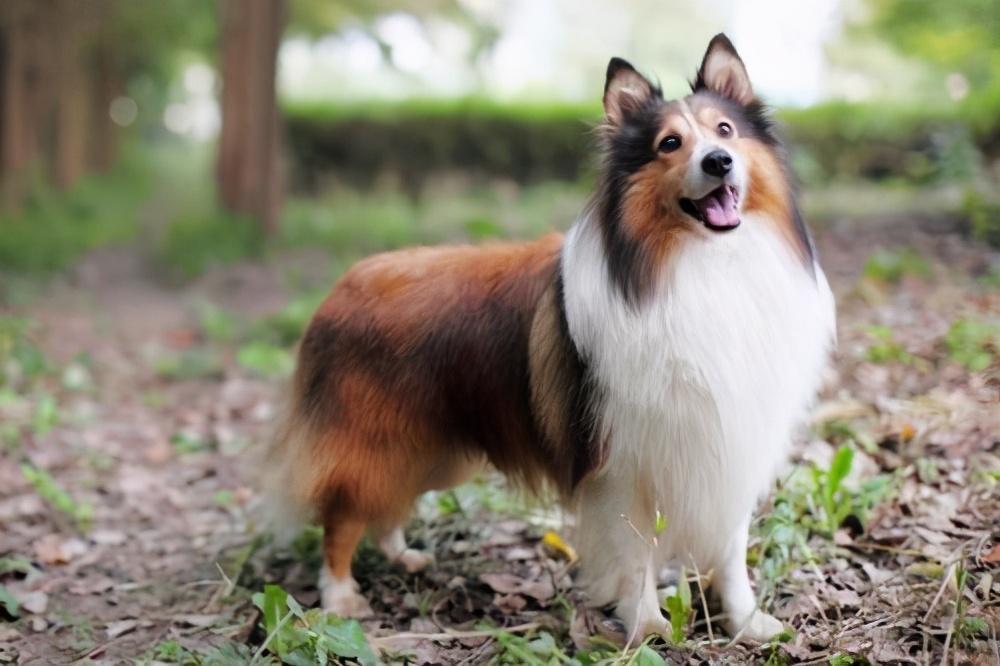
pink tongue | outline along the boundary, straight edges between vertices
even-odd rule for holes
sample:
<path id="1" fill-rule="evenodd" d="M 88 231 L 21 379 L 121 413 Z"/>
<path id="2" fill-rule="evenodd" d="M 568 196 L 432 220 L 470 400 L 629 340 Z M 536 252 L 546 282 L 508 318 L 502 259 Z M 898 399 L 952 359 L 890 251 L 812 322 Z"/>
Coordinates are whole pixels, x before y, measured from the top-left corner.
<path id="1" fill-rule="evenodd" d="M 705 197 L 694 202 L 707 223 L 716 227 L 734 227 L 740 223 L 736 203 L 729 187 L 722 187 L 712 192 Z"/>

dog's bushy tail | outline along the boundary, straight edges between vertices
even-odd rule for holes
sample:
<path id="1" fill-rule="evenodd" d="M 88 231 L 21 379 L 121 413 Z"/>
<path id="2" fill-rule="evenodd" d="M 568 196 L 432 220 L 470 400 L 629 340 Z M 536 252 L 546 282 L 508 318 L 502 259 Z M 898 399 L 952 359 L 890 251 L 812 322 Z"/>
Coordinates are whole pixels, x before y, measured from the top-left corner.
<path id="1" fill-rule="evenodd" d="M 302 416 L 296 378 L 282 391 L 285 397 L 279 406 L 275 426 L 271 434 L 258 451 L 253 462 L 256 486 L 260 493 L 260 502 L 258 516 L 264 528 L 273 534 L 279 543 L 287 543 L 294 539 L 306 525 L 315 520 L 316 512 L 312 496 L 313 484 L 313 468 L 310 461 L 312 446 L 312 428 Z"/>

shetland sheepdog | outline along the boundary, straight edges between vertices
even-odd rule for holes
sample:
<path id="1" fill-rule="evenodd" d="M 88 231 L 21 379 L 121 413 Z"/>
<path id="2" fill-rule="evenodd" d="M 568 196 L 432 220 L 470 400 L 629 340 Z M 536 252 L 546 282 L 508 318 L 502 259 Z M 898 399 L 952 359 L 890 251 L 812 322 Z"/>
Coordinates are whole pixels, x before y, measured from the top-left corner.
<path id="1" fill-rule="evenodd" d="M 413 248 L 369 257 L 350 268 L 320 305 L 301 341 L 287 420 L 266 455 L 267 483 L 279 499 L 307 512 L 323 526 L 322 607 L 348 617 L 372 612 L 351 573 L 352 556 L 366 530 L 385 555 L 412 573 L 432 563 L 432 556 L 407 546 L 402 528 L 418 495 L 460 483 L 487 461 L 527 489 L 554 488 L 577 516 L 580 579 L 593 605 L 612 606 L 633 637 L 667 630 L 656 594 L 657 571 L 678 560 L 711 573 L 730 634 L 763 641 L 782 630 L 781 622 L 757 608 L 746 565 L 748 529 L 755 504 L 771 488 L 798 425 L 815 397 L 835 337 L 834 301 L 796 202 L 782 148 L 732 43 L 722 33 L 711 40 L 688 97 L 671 100 L 622 58 L 609 61 L 603 99 L 605 117 L 598 129 L 603 159 L 594 196 L 568 232 L 521 243 Z"/>

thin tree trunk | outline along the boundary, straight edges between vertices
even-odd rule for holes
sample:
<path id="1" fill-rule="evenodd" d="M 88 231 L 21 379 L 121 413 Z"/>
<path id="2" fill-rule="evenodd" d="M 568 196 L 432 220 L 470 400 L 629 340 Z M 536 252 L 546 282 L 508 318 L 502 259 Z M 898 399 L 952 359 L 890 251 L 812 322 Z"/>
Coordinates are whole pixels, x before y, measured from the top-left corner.
<path id="1" fill-rule="evenodd" d="M 3 53 L 2 62 L 2 100 L 0 108 L 0 172 L 3 176 L 2 196 L 5 207 L 15 209 L 19 207 L 26 190 L 29 178 L 28 169 L 38 159 L 40 151 L 40 114 L 41 65 L 37 60 L 40 50 L 36 42 L 40 36 L 38 10 L 29 0 L 13 0 L 2 6 Z"/>
<path id="2" fill-rule="evenodd" d="M 222 8 L 222 126 L 217 163 L 217 179 L 220 198 L 226 209 L 252 217 L 266 234 L 276 231 L 283 189 L 279 164 L 280 138 L 280 120 L 277 108 L 275 86 L 277 53 L 287 13 L 286 0 L 256 0 L 252 2 L 224 0 Z"/>
<path id="3" fill-rule="evenodd" d="M 119 131 L 111 119 L 109 113 L 111 102 L 125 92 L 125 84 L 119 64 L 114 55 L 114 45 L 110 43 L 107 35 L 99 34 L 93 62 L 95 80 L 89 102 L 90 142 L 88 156 L 88 162 L 91 169 L 98 172 L 107 172 L 117 160 Z"/>
<path id="4" fill-rule="evenodd" d="M 52 152 L 52 169 L 53 181 L 58 188 L 67 190 L 73 187 L 86 168 L 88 115 L 89 109 L 89 87 L 91 83 L 88 71 L 82 66 L 84 26 L 80 13 L 65 2 L 57 5 L 57 12 L 52 27 L 52 46 L 50 57 L 53 63 L 53 77 L 56 91 L 53 96 L 54 116 L 54 128 Z"/>

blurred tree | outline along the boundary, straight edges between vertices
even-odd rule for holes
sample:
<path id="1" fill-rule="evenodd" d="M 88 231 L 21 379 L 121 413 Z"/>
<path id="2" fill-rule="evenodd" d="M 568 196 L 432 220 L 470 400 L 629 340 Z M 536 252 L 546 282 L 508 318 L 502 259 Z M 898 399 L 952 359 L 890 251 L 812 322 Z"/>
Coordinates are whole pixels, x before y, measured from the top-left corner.
<path id="1" fill-rule="evenodd" d="M 0 4 L 0 175 L 4 205 L 17 208 L 33 182 L 49 182 L 61 189 L 70 189 L 85 172 L 108 170 L 116 158 L 119 129 L 112 121 L 108 110 L 114 98 L 128 94 L 129 84 L 143 77 L 157 88 L 167 88 L 178 53 L 185 49 L 196 50 L 211 43 L 214 22 L 208 3 L 192 0 L 173 0 L 169 3 L 140 3 L 129 0 L 3 0 Z"/>
<path id="2" fill-rule="evenodd" d="M 269 234 L 276 229 L 282 195 L 281 173 L 279 167 L 279 142 L 280 130 L 275 88 L 277 54 L 287 14 L 286 0 L 257 0 L 248 3 L 241 0 L 223 0 L 221 21 L 222 125 L 216 169 L 220 200 L 228 210 L 251 217 Z"/>
<path id="3" fill-rule="evenodd" d="M 277 55 L 283 28 L 288 20 L 291 30 L 314 38 L 335 31 L 352 22 L 364 28 L 369 28 L 377 17 L 396 11 L 410 13 L 420 18 L 432 15 L 449 16 L 475 29 L 479 48 L 490 42 L 489 33 L 455 0 L 345 0 L 338 2 L 323 0 L 292 0 L 290 8 L 286 0 L 256 0 L 250 3 L 239 0 L 223 0 L 221 10 L 222 126 L 216 168 L 219 196 L 227 210 L 253 218 L 265 234 L 276 231 L 283 194 L 283 174 L 280 167 L 281 131 L 275 88 Z M 390 48 L 373 33 L 384 52 Z"/>

